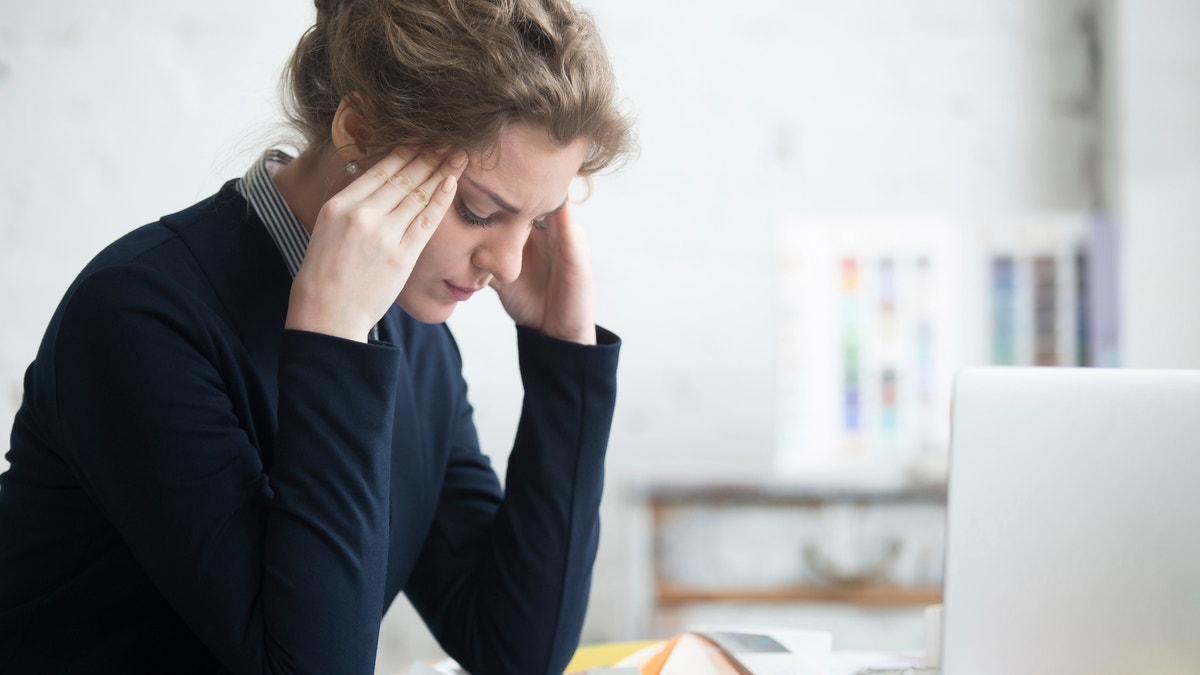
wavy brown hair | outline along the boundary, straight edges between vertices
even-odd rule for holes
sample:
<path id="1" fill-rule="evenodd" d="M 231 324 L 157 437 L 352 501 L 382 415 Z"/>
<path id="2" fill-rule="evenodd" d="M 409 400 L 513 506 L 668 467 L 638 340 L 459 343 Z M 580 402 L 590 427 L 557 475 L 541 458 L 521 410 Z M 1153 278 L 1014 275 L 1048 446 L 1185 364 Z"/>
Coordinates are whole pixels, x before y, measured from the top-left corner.
<path id="1" fill-rule="evenodd" d="M 590 175 L 620 163 L 634 149 L 630 117 L 618 109 L 615 81 L 606 52 L 591 15 L 574 7 L 569 0 L 316 0 L 317 21 L 302 37 L 284 73 L 285 114 L 312 147 L 329 142 L 332 120 L 341 100 L 347 96 L 372 131 L 371 146 L 390 147 L 405 144 L 426 148 L 440 147 L 487 153 L 496 148 L 503 131 L 517 121 L 545 128 L 556 143 L 566 145 L 581 137 L 591 142 L 579 174 Z"/>

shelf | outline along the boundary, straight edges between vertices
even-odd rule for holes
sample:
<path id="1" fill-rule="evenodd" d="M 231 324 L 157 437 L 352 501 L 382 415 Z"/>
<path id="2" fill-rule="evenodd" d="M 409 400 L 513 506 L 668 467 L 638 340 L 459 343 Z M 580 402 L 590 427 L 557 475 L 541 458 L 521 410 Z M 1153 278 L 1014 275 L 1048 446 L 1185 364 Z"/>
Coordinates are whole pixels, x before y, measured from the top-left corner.
<path id="1" fill-rule="evenodd" d="M 877 486 L 828 485 L 780 481 L 713 481 L 698 482 L 662 482 L 641 486 L 633 490 L 634 495 L 654 509 L 684 506 L 755 506 L 808 507 L 842 503 L 884 504 L 893 503 L 916 503 L 945 504 L 947 492 L 946 483 L 930 483 Z"/>
<path id="2" fill-rule="evenodd" d="M 707 589 L 660 582 L 657 587 L 657 604 L 663 607 L 708 602 L 736 602 L 774 604 L 809 602 L 841 603 L 872 607 L 922 606 L 942 603 L 942 588 L 879 586 L 861 587 L 804 586 L 765 588 L 733 588 Z"/>

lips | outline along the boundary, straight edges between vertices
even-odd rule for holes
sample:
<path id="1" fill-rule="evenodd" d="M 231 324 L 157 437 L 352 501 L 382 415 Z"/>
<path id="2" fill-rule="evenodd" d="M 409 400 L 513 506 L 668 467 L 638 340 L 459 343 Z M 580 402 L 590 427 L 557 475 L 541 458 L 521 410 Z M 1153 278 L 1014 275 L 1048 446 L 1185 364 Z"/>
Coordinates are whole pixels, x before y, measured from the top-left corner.
<path id="1" fill-rule="evenodd" d="M 453 284 L 448 281 L 444 281 L 445 284 L 452 298 L 459 302 L 465 301 L 482 288 L 464 287 L 458 286 Z"/>

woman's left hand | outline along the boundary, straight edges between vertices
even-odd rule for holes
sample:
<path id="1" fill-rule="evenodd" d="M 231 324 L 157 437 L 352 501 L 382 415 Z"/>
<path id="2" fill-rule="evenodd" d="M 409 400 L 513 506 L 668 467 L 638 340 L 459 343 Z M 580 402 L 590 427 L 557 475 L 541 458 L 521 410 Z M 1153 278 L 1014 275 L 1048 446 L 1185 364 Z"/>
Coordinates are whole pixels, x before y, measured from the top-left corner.
<path id="1" fill-rule="evenodd" d="M 504 308 L 517 324 L 531 328 L 550 336 L 586 345 L 596 345 L 596 334 L 594 321 L 590 256 L 584 233 L 571 217 L 569 203 L 548 216 L 545 229 L 535 229 L 530 235 L 523 250 L 522 271 L 516 280 L 510 283 L 501 283 L 493 279 L 491 285 L 497 292 Z"/>

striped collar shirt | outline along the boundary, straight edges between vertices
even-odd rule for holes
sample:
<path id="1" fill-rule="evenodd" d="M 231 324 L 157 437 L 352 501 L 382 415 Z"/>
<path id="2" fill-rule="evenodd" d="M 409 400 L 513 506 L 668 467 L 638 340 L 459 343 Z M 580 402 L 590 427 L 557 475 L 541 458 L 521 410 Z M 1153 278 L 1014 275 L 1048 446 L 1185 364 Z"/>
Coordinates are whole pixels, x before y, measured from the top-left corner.
<path id="1" fill-rule="evenodd" d="M 292 161 L 292 157 L 277 148 L 266 152 L 235 185 L 236 190 L 247 200 L 265 226 L 281 255 L 290 274 L 294 279 L 304 258 L 310 238 L 309 234 L 286 203 L 271 178 L 278 170 Z M 379 328 L 377 324 L 370 330 L 370 339 L 379 340 Z"/>

